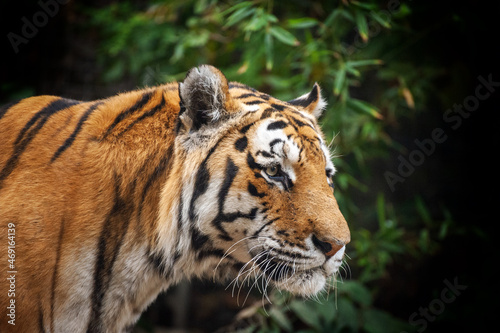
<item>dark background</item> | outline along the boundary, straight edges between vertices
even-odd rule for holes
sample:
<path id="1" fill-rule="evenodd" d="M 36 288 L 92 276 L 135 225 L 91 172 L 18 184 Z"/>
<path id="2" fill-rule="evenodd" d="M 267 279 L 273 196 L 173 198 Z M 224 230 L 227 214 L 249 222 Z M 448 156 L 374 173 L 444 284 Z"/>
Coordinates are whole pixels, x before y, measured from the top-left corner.
<path id="1" fill-rule="evenodd" d="M 446 238 L 433 255 L 418 261 L 412 260 L 407 256 L 396 256 L 384 277 L 367 285 L 378 290 L 375 305 L 406 321 L 409 315 L 428 305 L 445 287 L 444 280 L 458 279 L 459 284 L 468 286 L 456 301 L 448 305 L 436 322 L 429 322 L 426 332 L 481 331 L 490 325 L 496 326 L 496 306 L 499 293 L 497 278 L 498 249 L 497 232 L 499 199 L 497 174 L 500 124 L 498 120 L 500 87 L 486 100 L 455 130 L 443 121 L 443 113 L 455 104 L 461 104 L 466 96 L 473 95 L 478 84 L 478 75 L 487 78 L 490 74 L 494 82 L 500 82 L 498 6 L 474 1 L 439 1 L 428 5 L 411 3 L 414 9 L 411 19 L 412 29 L 422 31 L 441 23 L 422 38 L 421 45 L 424 49 L 422 63 L 435 62 L 448 73 L 433 80 L 433 89 L 440 94 L 446 89 L 447 104 L 429 97 L 428 109 L 436 108 L 439 112 L 424 112 L 412 117 L 400 117 L 396 126 L 387 125 L 387 131 L 392 138 L 410 150 L 416 148 L 413 140 L 429 138 L 434 128 L 443 128 L 448 140 L 441 144 L 436 144 L 436 153 L 429 156 L 424 164 L 392 193 L 385 188 L 388 199 L 396 206 L 416 193 L 422 194 L 432 214 L 439 215 L 443 206 L 451 212 L 455 222 L 454 227 L 462 230 Z M 89 15 L 73 2 L 60 5 L 56 13 L 15 52 L 8 38 L 10 32 L 20 34 L 24 17 L 30 18 L 40 10 L 40 4 L 34 1 L 11 1 L 0 4 L 0 49 L 2 57 L 0 64 L 0 102 L 4 103 L 27 96 L 44 94 L 57 95 L 89 101 L 139 87 L 135 75 L 124 74 L 118 81 L 106 82 L 102 78 L 107 65 L 99 61 L 102 36 L 98 28 L 87 26 Z M 212 331 L 231 322 L 235 314 L 241 309 L 229 294 L 210 282 L 196 282 L 184 284 L 171 290 L 150 308 L 145 316 L 144 327 L 150 327 L 149 321 L 167 327 L 189 327 L 193 330 Z M 386 187 L 383 170 L 397 170 L 399 151 L 393 150 L 386 159 L 373 162 L 372 168 L 375 180 L 371 183 Z M 443 24 L 437 19 L 451 11 L 461 18 L 460 24 Z M 101 8 L 113 3 L 112 1 L 85 1 L 85 7 Z M 186 300 L 187 313 L 178 313 L 175 309 L 180 299 Z M 352 157 L 348 155 L 345 161 L 350 162 Z M 135 1 L 139 7 L 147 5 Z"/>

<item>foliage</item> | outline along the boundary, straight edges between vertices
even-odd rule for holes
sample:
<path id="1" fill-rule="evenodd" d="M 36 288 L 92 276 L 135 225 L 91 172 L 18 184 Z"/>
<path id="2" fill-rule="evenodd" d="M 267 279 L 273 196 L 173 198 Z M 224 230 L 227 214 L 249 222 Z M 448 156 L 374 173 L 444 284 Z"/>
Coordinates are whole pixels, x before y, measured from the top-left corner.
<path id="1" fill-rule="evenodd" d="M 409 52 L 417 38 L 409 26 L 413 10 L 409 3 L 396 1 L 383 2 L 372 0 L 346 1 L 271 1 L 260 0 L 231 2 L 212 0 L 164 0 L 141 6 L 128 2 L 117 2 L 107 7 L 86 9 L 91 19 L 91 26 L 98 28 L 101 40 L 99 60 L 104 71 L 103 81 L 112 82 L 131 76 L 137 78 L 139 85 L 152 85 L 174 80 L 182 80 L 187 69 L 202 63 L 209 63 L 218 67 L 232 80 L 239 81 L 285 100 L 297 97 L 308 91 L 315 82 L 319 82 L 329 106 L 321 121 L 328 139 L 333 141 L 335 162 L 339 171 L 336 177 L 336 196 L 347 220 L 351 221 L 352 241 L 348 248 L 350 273 L 338 284 L 338 292 L 319 302 L 298 300 L 276 293 L 271 296 L 273 305 L 255 312 L 266 314 L 259 319 L 259 328 L 250 326 L 248 331 L 267 332 L 287 331 L 316 332 L 381 332 L 403 330 L 406 324 L 373 305 L 378 291 L 373 282 L 387 277 L 388 268 L 397 257 L 417 259 L 439 251 L 439 242 L 446 238 L 454 223 L 450 213 L 443 206 L 435 218 L 422 197 L 409 197 L 395 205 L 389 197 L 386 186 L 372 170 L 394 151 L 403 151 L 404 147 L 392 139 L 389 131 L 401 119 L 410 118 L 423 110 L 440 70 L 431 63 L 416 69 L 415 60 L 420 54 Z"/>
<path id="2" fill-rule="evenodd" d="M 255 316 L 256 320 L 247 326 L 245 332 L 291 332 L 312 333 L 323 332 L 327 333 L 350 332 L 385 333 L 388 328 L 395 331 L 403 331 L 409 329 L 409 325 L 389 314 L 374 307 L 372 294 L 362 283 L 355 281 L 338 282 L 336 294 L 328 295 L 322 299 L 310 300 L 296 299 L 287 294 L 275 293 L 273 298 L 274 303 L 268 306 L 252 308 L 262 316 Z M 247 316 L 252 314 L 251 310 Z"/>

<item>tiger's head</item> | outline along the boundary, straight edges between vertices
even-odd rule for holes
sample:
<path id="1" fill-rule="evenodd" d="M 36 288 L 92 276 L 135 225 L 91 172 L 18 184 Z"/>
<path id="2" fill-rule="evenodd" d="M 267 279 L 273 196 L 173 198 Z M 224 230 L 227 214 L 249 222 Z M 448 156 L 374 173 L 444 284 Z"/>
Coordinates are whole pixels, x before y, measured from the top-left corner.
<path id="1" fill-rule="evenodd" d="M 176 155 L 182 157 L 178 166 L 182 181 L 164 187 L 163 197 L 176 190 L 181 193 L 175 205 L 165 205 L 163 209 L 168 210 L 175 221 L 177 232 L 187 236 L 185 243 L 190 243 L 191 261 L 197 261 L 197 269 L 220 271 L 232 278 L 262 278 L 279 288 L 304 296 L 311 296 L 324 289 L 330 277 L 336 273 L 341 265 L 346 245 L 350 240 L 349 228 L 336 202 L 332 177 L 335 172 L 323 135 L 316 121 L 326 103 L 321 98 L 319 85 L 315 84 L 311 92 L 288 102 L 281 101 L 239 83 L 229 82 L 219 70 L 211 66 L 203 65 L 189 71 L 184 81 L 178 85 L 181 105 L 176 132 Z"/>

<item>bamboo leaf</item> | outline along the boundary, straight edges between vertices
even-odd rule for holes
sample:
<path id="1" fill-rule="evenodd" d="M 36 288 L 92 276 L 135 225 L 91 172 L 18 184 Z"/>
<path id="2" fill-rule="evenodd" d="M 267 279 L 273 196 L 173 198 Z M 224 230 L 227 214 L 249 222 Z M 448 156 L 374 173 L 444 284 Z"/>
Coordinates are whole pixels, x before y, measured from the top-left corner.
<path id="1" fill-rule="evenodd" d="M 228 17 L 227 21 L 224 27 L 229 27 L 234 25 L 255 12 L 255 8 L 249 8 L 245 7 L 237 10 L 232 14 Z"/>
<path id="2" fill-rule="evenodd" d="M 348 295 L 353 301 L 357 303 L 365 306 L 369 306 L 374 301 L 370 292 L 362 283 L 355 281 L 343 281 L 345 282 L 339 285 L 339 291 Z"/>
<path id="3" fill-rule="evenodd" d="M 366 18 L 362 12 L 358 10 L 355 13 L 355 20 L 358 31 L 363 41 L 366 42 L 368 41 L 368 27 L 367 23 Z"/>
<path id="4" fill-rule="evenodd" d="M 314 18 L 304 17 L 305 18 L 289 19 L 288 21 L 288 25 L 290 28 L 299 29 L 303 29 L 312 27 L 317 25 L 318 21 Z"/>
<path id="5" fill-rule="evenodd" d="M 294 329 L 290 320 L 283 312 L 280 307 L 273 307 L 269 312 L 269 314 L 274 320 L 278 325 L 280 328 L 288 332 L 290 332 Z"/>
<path id="6" fill-rule="evenodd" d="M 381 191 L 377 196 L 377 215 L 378 217 L 379 225 L 383 226 L 386 220 L 385 207 L 385 198 L 383 193 Z"/>
<path id="7" fill-rule="evenodd" d="M 252 5 L 252 1 L 244 1 L 242 2 L 237 4 L 229 8 L 222 12 L 221 13 L 223 16 L 240 9 L 249 7 Z"/>
<path id="8" fill-rule="evenodd" d="M 294 35 L 288 31 L 278 26 L 274 26 L 270 28 L 270 33 L 277 39 L 283 43 L 292 46 L 296 46 L 300 45 L 300 42 L 296 39 Z"/>
<path id="9" fill-rule="evenodd" d="M 382 16 L 379 12 L 373 11 L 370 13 L 373 18 L 374 19 L 380 24 L 384 27 L 390 29 L 391 27 L 390 20 L 391 22 L 391 16 L 389 15 L 385 16 L 387 17 L 382 17 Z"/>
<path id="10" fill-rule="evenodd" d="M 345 67 L 341 67 L 337 72 L 334 83 L 334 95 L 338 96 L 341 93 L 344 86 L 346 75 L 346 71 Z"/>
<path id="11" fill-rule="evenodd" d="M 359 112 L 364 113 L 366 113 L 378 119 L 383 119 L 383 116 L 376 107 L 369 103 L 364 101 L 350 98 L 346 101 L 347 107 Z"/>
<path id="12" fill-rule="evenodd" d="M 301 301 L 295 301 L 290 304 L 290 307 L 299 318 L 305 323 L 314 328 L 318 330 L 322 329 L 321 325 L 321 321 L 318 312 L 315 311 L 309 306 L 305 303 Z"/>
<path id="13" fill-rule="evenodd" d="M 271 34 L 267 33 L 264 38 L 265 49 L 266 59 L 266 68 L 268 71 L 272 70 L 273 66 L 273 38 Z"/>
<path id="14" fill-rule="evenodd" d="M 379 65 L 383 64 L 383 61 L 379 59 L 366 59 L 364 60 L 355 60 L 346 62 L 346 66 L 355 67 L 367 66 L 372 65 Z"/>

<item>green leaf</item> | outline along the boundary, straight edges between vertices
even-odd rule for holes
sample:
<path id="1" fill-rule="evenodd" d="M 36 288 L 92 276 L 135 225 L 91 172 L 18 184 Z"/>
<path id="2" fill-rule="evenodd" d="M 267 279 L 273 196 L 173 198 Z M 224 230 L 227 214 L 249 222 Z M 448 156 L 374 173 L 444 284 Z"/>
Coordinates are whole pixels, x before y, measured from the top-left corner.
<path id="1" fill-rule="evenodd" d="M 346 100 L 347 107 L 359 112 L 364 113 L 366 113 L 378 119 L 382 119 L 383 117 L 382 115 L 376 107 L 369 103 L 361 100 L 351 98 Z"/>
<path id="2" fill-rule="evenodd" d="M 428 230 L 426 229 L 422 229 L 424 230 L 421 230 L 418 241 L 418 244 L 421 250 L 425 253 L 426 253 L 429 251 L 430 239 L 430 235 Z"/>
<path id="3" fill-rule="evenodd" d="M 282 309 L 277 307 L 273 307 L 269 312 L 270 317 L 276 322 L 278 326 L 288 332 L 292 331 L 293 330 L 293 326 L 289 318 L 283 313 Z"/>
<path id="4" fill-rule="evenodd" d="M 338 306 L 337 301 L 337 296 L 335 295 L 329 295 L 329 299 L 324 303 L 322 302 L 321 304 L 317 303 L 316 307 L 316 311 L 318 311 L 319 315 L 323 320 L 323 322 L 327 322 L 326 323 L 334 321 L 335 317 L 336 317 L 338 312 L 337 311 Z"/>
<path id="5" fill-rule="evenodd" d="M 296 39 L 294 35 L 288 31 L 278 26 L 274 26 L 270 28 L 270 33 L 277 39 L 283 43 L 292 46 L 296 46 L 300 45 L 300 42 Z"/>
<path id="6" fill-rule="evenodd" d="M 363 13 L 359 10 L 358 9 L 355 13 L 355 22 L 359 33 L 363 41 L 366 42 L 368 41 L 368 28 L 366 18 Z"/>
<path id="7" fill-rule="evenodd" d="M 346 75 L 346 71 L 345 67 L 342 67 L 337 71 L 334 83 L 334 89 L 333 91 L 336 96 L 340 95 L 344 86 Z"/>
<path id="8" fill-rule="evenodd" d="M 245 18 L 251 15 L 255 12 L 255 8 L 249 8 L 245 7 L 237 10 L 232 14 L 228 17 L 227 21 L 224 27 L 229 27 L 239 22 Z"/>
<path id="9" fill-rule="evenodd" d="M 421 196 L 416 196 L 415 201 L 415 206 L 419 215 L 424 223 L 429 226 L 433 225 L 432 224 L 432 219 L 431 214 L 428 209 L 423 200 Z"/>
<path id="10" fill-rule="evenodd" d="M 409 325 L 387 313 L 387 312 L 375 309 L 367 309 L 362 313 L 363 317 L 363 327 L 366 332 L 371 333 L 387 333 L 389 327 L 391 332 L 401 332 L 409 329 Z"/>
<path id="11" fill-rule="evenodd" d="M 273 39 L 270 33 L 266 33 L 264 39 L 265 50 L 266 58 L 266 68 L 268 71 L 272 70 L 273 66 Z"/>
<path id="12" fill-rule="evenodd" d="M 386 220 L 385 207 L 385 198 L 383 193 L 381 191 L 377 196 L 377 213 L 379 224 L 380 225 L 382 226 Z"/>
<path id="13" fill-rule="evenodd" d="M 290 303 L 290 307 L 298 318 L 303 322 L 316 329 L 321 331 L 321 322 L 319 314 L 312 308 L 309 304 L 299 300 L 297 300 Z"/>
<path id="14" fill-rule="evenodd" d="M 350 61 L 346 62 L 346 66 L 354 67 L 358 67 L 372 65 L 379 65 L 383 64 L 383 61 L 379 59 L 367 59 L 363 60 L 358 60 Z"/>
<path id="15" fill-rule="evenodd" d="M 387 14 L 384 18 L 380 13 L 380 12 L 373 11 L 369 13 L 371 14 L 371 16 L 380 24 L 384 27 L 390 29 L 391 27 L 390 20 L 391 22 L 391 16 Z M 386 13 L 388 12 L 383 12 Z"/>
<path id="16" fill-rule="evenodd" d="M 348 299 L 344 298 L 338 298 L 338 310 L 337 324 L 339 328 L 347 327 L 351 331 L 355 332 L 358 330 L 359 320 L 358 315 L 358 311 L 352 301 Z"/>
<path id="17" fill-rule="evenodd" d="M 221 15 L 226 15 L 230 13 L 240 9 L 245 8 L 252 6 L 253 2 L 251 1 L 244 1 L 242 2 L 237 4 L 233 6 L 222 12 L 221 11 Z"/>
<path id="18" fill-rule="evenodd" d="M 299 29 L 303 29 L 312 27 L 317 25 L 318 21 L 314 18 L 304 17 L 305 18 L 290 19 L 287 21 L 288 25 L 290 28 Z"/>
<path id="19" fill-rule="evenodd" d="M 342 17 L 347 17 L 351 21 L 353 21 L 353 19 L 348 12 L 341 8 L 336 8 L 338 9 L 333 10 L 323 23 L 323 27 L 322 25 L 321 30 L 323 32 L 327 29 L 324 27 L 329 27 L 333 25 Z"/>
<path id="20" fill-rule="evenodd" d="M 377 4 L 365 3 L 358 1 L 351 1 L 352 4 L 361 8 L 368 10 L 376 10 L 377 8 Z"/>
<path id="21" fill-rule="evenodd" d="M 338 285 L 339 291 L 346 294 L 354 301 L 362 305 L 367 306 L 371 305 L 372 301 L 372 296 L 369 290 L 363 285 L 359 282 L 355 281 L 344 281 L 344 283 Z"/>
<path id="22" fill-rule="evenodd" d="M 268 22 L 267 17 L 264 15 L 254 15 L 250 21 L 244 26 L 243 30 L 246 31 L 256 31 L 260 30 L 266 26 Z"/>

